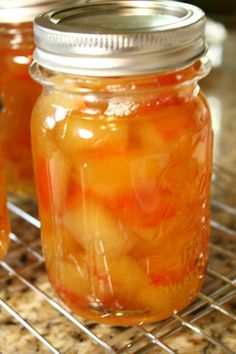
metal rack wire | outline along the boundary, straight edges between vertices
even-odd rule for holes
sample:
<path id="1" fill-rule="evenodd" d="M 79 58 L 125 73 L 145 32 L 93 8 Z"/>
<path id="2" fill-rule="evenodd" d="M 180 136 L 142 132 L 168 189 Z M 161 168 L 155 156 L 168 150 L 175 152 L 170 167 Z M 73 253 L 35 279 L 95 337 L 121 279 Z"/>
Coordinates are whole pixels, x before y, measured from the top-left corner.
<path id="1" fill-rule="evenodd" d="M 32 346 L 27 353 L 25 349 L 19 352 L 24 354 L 37 352 L 44 353 L 127 353 L 181 353 L 185 354 L 202 353 L 221 353 L 236 354 L 236 216 L 236 175 L 222 168 L 215 166 L 213 182 L 212 217 L 212 232 L 210 260 L 205 285 L 195 302 L 183 311 L 164 321 L 150 325 L 141 324 L 133 327 L 112 327 L 93 323 L 82 319 L 73 314 L 64 307 L 54 295 L 47 281 L 43 267 L 44 261 L 41 251 L 39 236 L 40 223 L 35 217 L 35 206 L 31 203 L 18 206 L 10 201 L 8 205 L 12 218 L 11 248 L 8 256 L 5 261 L 0 262 L 0 324 L 13 324 L 16 331 L 25 328 L 23 335 L 30 339 Z M 28 302 L 31 297 L 35 298 L 36 317 L 30 315 L 32 309 Z M 0 350 L 5 354 L 17 352 L 14 348 L 10 351 L 2 349 L 0 339 Z M 66 333 L 66 339 L 59 338 L 58 333 Z M 18 304 L 17 296 L 22 299 Z M 49 319 L 45 314 L 49 311 Z"/>

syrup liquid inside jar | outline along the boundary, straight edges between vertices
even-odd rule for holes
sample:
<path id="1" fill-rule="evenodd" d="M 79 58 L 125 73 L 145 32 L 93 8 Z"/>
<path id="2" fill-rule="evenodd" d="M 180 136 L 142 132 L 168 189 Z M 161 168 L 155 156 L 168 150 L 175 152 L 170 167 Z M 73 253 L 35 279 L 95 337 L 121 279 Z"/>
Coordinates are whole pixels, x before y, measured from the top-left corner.
<path id="1" fill-rule="evenodd" d="M 34 48 L 33 31 L 33 27 L 32 22 L 35 16 L 51 8 L 63 3 L 68 3 L 68 1 L 58 1 L 14 0 L 0 0 L 0 108 L 0 141 L 2 145 L 5 162 L 7 189 L 8 191 L 17 195 L 34 196 L 35 192 L 31 147 L 30 130 L 30 121 L 33 105 L 41 90 L 40 85 L 33 81 L 28 72 Z"/>
<path id="2" fill-rule="evenodd" d="M 6 203 L 6 199 L 5 180 L 3 164 L 3 159 L 1 151 L 0 153 L 0 260 L 4 257 L 7 252 L 9 244 L 9 239 L 10 229 L 8 213 Z"/>
<path id="3" fill-rule="evenodd" d="M 129 1 L 129 8 L 126 2 L 117 0 L 116 4 L 102 3 L 47 13 L 35 20 L 36 49 L 30 75 L 43 84 L 43 90 L 34 107 L 32 118 L 32 134 L 33 152 L 42 229 L 42 239 L 49 279 L 60 298 L 76 313 L 88 319 L 116 325 L 130 325 L 142 322 L 152 322 L 163 319 L 182 309 L 195 299 L 203 283 L 208 258 L 210 213 L 209 206 L 212 160 L 212 133 L 210 113 L 206 100 L 197 82 L 209 72 L 210 66 L 205 56 L 204 27 L 204 15 L 201 10 L 190 5 L 166 1 Z M 169 36 L 179 29 L 181 20 L 185 29 L 180 37 Z M 184 26 L 187 17 L 189 29 Z M 49 29 L 54 36 L 46 35 Z"/>

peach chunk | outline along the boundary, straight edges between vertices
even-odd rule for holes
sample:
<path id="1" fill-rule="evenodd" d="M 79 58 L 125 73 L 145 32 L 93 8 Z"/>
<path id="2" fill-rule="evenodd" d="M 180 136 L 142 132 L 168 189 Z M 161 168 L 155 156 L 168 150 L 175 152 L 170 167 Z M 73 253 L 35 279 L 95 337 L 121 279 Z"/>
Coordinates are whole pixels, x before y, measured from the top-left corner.
<path id="1" fill-rule="evenodd" d="M 126 253 L 132 248 L 132 243 L 129 238 L 129 234 L 120 220 L 115 218 L 107 209 L 91 198 L 88 197 L 66 211 L 63 217 L 63 224 L 66 229 L 79 243 L 82 247 L 88 251 L 95 248 L 97 254 L 114 255 L 118 256 L 118 255 Z"/>

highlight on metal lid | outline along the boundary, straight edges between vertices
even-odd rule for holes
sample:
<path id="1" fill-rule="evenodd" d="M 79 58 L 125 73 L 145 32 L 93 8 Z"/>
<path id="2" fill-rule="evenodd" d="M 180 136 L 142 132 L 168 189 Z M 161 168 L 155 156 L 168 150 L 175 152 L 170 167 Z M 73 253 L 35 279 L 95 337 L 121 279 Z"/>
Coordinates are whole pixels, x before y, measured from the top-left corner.
<path id="1" fill-rule="evenodd" d="M 49 69 L 73 74 L 99 76 L 113 76 L 142 74 L 184 66 L 189 64 L 205 53 L 206 49 L 204 29 L 205 25 L 205 13 L 200 9 L 192 5 L 173 1 L 159 0 L 148 0 L 144 1 L 134 0 L 101 1 L 97 2 L 90 0 L 87 4 L 48 12 L 36 18 L 34 26 L 36 49 L 34 55 L 35 61 L 40 65 Z"/>
<path id="2" fill-rule="evenodd" d="M 48 11 L 56 7 L 61 6 L 71 5 L 76 2 L 72 0 L 0 0 L 0 23 L 15 23 L 32 22 L 36 16 L 44 12 Z M 78 3 L 86 2 L 86 0 L 80 0 L 82 1 L 77 0 Z"/>

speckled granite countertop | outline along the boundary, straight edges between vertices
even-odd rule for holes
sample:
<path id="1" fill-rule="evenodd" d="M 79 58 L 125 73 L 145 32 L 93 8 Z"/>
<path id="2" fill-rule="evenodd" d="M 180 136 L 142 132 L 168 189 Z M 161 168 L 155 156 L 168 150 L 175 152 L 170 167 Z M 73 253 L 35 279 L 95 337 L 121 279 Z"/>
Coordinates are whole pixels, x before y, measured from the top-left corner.
<path id="1" fill-rule="evenodd" d="M 38 294 L 32 289 L 21 283 L 15 276 L 9 277 L 5 271 L 0 266 L 0 298 L 6 302 L 51 343 L 56 347 L 59 353 L 74 354 L 106 353 L 105 349 L 103 349 L 61 315 Z M 226 40 L 222 67 L 212 72 L 210 76 L 204 80 L 202 86 L 208 96 L 213 113 L 215 133 L 215 161 L 222 166 L 236 171 L 236 33 L 232 31 Z M 13 317 L 0 307 L 0 354 L 18 354 L 50 353 L 50 350 L 18 323 Z M 232 316 L 226 316 L 215 310 L 196 322 L 206 333 L 219 340 L 230 349 L 229 353 L 236 353 L 236 291 L 231 300 L 225 306 L 225 310 L 230 312 Z M 43 267 L 37 259 L 23 248 L 13 241 L 7 261 L 14 269 L 18 269 L 28 280 L 46 294 L 54 298 L 54 294 L 48 283 Z M 226 353 L 222 348 L 214 346 L 198 334 L 188 329 L 182 331 L 175 336 L 164 341 L 175 353 L 184 354 L 215 354 Z M 93 333 L 113 347 L 114 351 L 117 351 L 143 334 L 139 328 L 124 328 L 101 325 L 81 320 Z M 210 267 L 233 279 L 236 279 L 236 263 L 229 253 L 236 254 L 236 243 L 234 236 L 224 239 L 215 232 L 213 243 L 223 246 L 228 255 L 220 253 L 215 249 L 210 260 Z M 12 217 L 13 232 L 17 233 L 26 243 L 36 251 L 41 252 L 37 229 L 28 225 L 17 217 Z M 229 192 L 215 189 L 214 192 L 222 201 L 226 200 L 231 206 L 236 206 L 236 176 L 228 176 L 218 170 L 219 180 L 227 183 L 227 188 Z M 147 353 L 167 353 L 163 348 L 151 347 L 151 340 L 147 339 L 132 350 L 126 350 L 125 353 L 144 353 L 140 350 L 146 345 Z M 214 212 L 215 218 L 226 226 L 236 229 L 235 216 L 227 216 L 215 208 Z M 208 294 L 226 285 L 207 277 L 204 294 Z M 144 327 L 149 330 L 155 327 L 157 332 L 161 334 L 165 327 L 151 325 Z M 25 203 L 24 209 L 32 211 L 31 203 Z M 165 322 L 166 328 L 173 328 Z M 218 300 L 219 294 L 214 298 Z M 227 288 L 224 294 L 228 294 Z"/>

